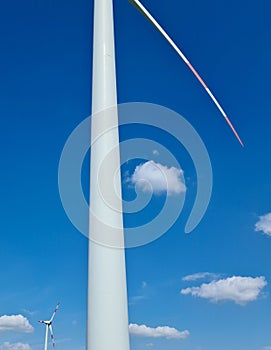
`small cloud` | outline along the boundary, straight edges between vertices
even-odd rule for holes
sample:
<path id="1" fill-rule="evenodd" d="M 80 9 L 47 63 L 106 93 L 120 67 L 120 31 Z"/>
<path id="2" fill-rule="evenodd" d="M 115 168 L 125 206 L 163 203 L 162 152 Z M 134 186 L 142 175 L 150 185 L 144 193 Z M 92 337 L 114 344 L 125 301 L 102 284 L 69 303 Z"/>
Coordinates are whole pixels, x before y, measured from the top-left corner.
<path id="1" fill-rule="evenodd" d="M 158 156 L 159 155 L 159 151 L 157 150 L 153 150 L 152 154 L 153 152 L 153 155 Z"/>
<path id="2" fill-rule="evenodd" d="M 222 279 L 208 283 L 204 283 L 198 287 L 194 287 L 183 289 L 181 290 L 181 294 L 186 295 L 190 294 L 193 296 L 199 297 L 211 300 L 212 302 L 227 301 L 234 301 L 236 304 L 243 305 L 255 300 L 259 297 L 261 291 L 267 284 L 265 277 L 246 277 L 234 276 L 224 279 Z"/>
<path id="3" fill-rule="evenodd" d="M 148 343 L 147 342 L 146 347 L 153 347 L 154 345 L 154 343 Z"/>
<path id="4" fill-rule="evenodd" d="M 271 236 L 271 213 L 268 213 L 268 214 L 261 216 L 260 216 L 258 221 L 255 225 L 255 231 L 259 231 L 264 233 L 265 234 L 269 236 Z"/>
<path id="5" fill-rule="evenodd" d="M 147 287 L 147 282 L 146 281 L 142 281 L 141 288 L 144 289 Z"/>
<path id="6" fill-rule="evenodd" d="M 184 281 L 189 281 L 187 282 L 194 281 L 202 279 L 216 279 L 220 276 L 217 274 L 206 272 L 199 272 L 201 273 L 196 273 L 189 275 L 186 276 L 181 279 Z"/>
<path id="7" fill-rule="evenodd" d="M 11 331 L 27 333 L 29 333 L 33 332 L 34 328 L 33 327 L 29 322 L 27 318 L 19 314 L 20 315 L 13 315 L 9 316 L 5 315 L 0 317 L 0 332 Z"/>
<path id="8" fill-rule="evenodd" d="M 59 344 L 64 343 L 71 342 L 72 339 L 70 338 L 60 338 L 62 339 L 57 339 L 56 343 Z"/>
<path id="9" fill-rule="evenodd" d="M 129 333 L 135 336 L 146 337 L 156 338 L 177 339 L 183 339 L 187 338 L 190 334 L 188 330 L 182 331 L 180 331 L 174 328 L 166 326 L 159 326 L 155 328 L 152 328 L 145 325 L 130 324 L 129 327 Z"/>
<path id="10" fill-rule="evenodd" d="M 144 295 L 136 295 L 138 296 L 133 296 L 129 298 L 129 305 L 133 305 L 142 300 L 146 299 L 148 298 Z"/>
<path id="11" fill-rule="evenodd" d="M 175 167 L 170 167 L 170 168 L 159 163 L 157 163 L 151 160 L 142 164 L 137 166 L 133 174 L 129 180 L 133 185 L 137 185 L 142 191 L 148 192 L 152 192 L 152 191 L 156 194 L 160 194 L 165 192 L 169 195 L 174 195 L 186 192 L 186 187 L 183 181 L 183 170 Z"/>
<path id="12" fill-rule="evenodd" d="M 129 305 L 133 305 L 142 300 L 147 299 L 147 290 L 146 292 L 147 286 L 148 286 L 146 281 L 142 281 L 141 285 L 141 289 L 140 287 L 138 295 L 132 296 L 129 299 Z"/>
<path id="13" fill-rule="evenodd" d="M 4 344 L 0 346 L 0 350 L 31 350 L 31 348 L 29 344 L 19 343 L 20 342 L 16 343 L 12 343 L 6 342 Z"/>
<path id="14" fill-rule="evenodd" d="M 35 315 L 37 312 L 38 311 L 31 311 L 27 309 L 22 309 L 23 312 L 28 315 L 31 316 Z"/>

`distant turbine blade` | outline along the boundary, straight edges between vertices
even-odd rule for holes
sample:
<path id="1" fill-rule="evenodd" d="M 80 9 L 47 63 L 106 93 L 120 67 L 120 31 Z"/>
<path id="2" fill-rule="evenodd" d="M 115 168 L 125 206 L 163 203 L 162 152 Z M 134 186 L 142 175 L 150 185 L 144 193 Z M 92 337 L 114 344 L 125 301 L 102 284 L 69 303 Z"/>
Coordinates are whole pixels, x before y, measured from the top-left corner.
<path id="1" fill-rule="evenodd" d="M 42 320 L 37 321 L 44 324 L 46 324 L 46 321 Z"/>
<path id="2" fill-rule="evenodd" d="M 60 303 L 59 301 L 55 309 L 49 322 L 51 323 L 52 322 L 59 307 Z"/>
<path id="3" fill-rule="evenodd" d="M 164 37 L 174 49 L 187 65 L 204 88 L 221 113 L 230 127 L 231 129 L 242 146 L 244 146 L 242 141 L 236 130 L 223 109 L 208 87 L 195 69 L 183 53 L 165 31 L 154 18 L 144 6 L 137 0 L 127 0 L 136 7 L 155 27 Z"/>
<path id="4" fill-rule="evenodd" d="M 55 347 L 54 337 L 53 332 L 52 325 L 51 324 L 49 325 L 50 335 L 53 347 Z"/>

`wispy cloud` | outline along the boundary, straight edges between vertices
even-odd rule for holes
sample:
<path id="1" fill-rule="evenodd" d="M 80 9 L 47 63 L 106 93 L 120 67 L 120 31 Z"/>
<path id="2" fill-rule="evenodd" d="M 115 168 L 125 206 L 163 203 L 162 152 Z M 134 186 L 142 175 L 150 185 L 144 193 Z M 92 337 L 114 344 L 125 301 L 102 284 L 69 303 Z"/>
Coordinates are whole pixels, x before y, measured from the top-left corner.
<path id="1" fill-rule="evenodd" d="M 220 275 L 208 272 L 198 272 L 200 273 L 196 273 L 188 275 L 182 278 L 183 281 L 188 281 L 188 282 L 192 281 L 196 281 L 202 279 L 215 279 L 219 278 Z"/>
<path id="2" fill-rule="evenodd" d="M 182 193 L 186 191 L 186 187 L 182 179 L 183 171 L 182 169 L 178 169 L 175 167 L 168 167 L 161 164 L 155 162 L 151 160 L 142 164 L 137 166 L 133 174 L 129 179 L 129 180 L 133 185 L 137 185 L 142 191 L 151 192 L 153 191 L 154 194 L 160 194 L 165 192 L 169 195 L 174 195 Z"/>
<path id="3" fill-rule="evenodd" d="M 11 331 L 18 332 L 29 333 L 33 332 L 34 328 L 33 327 L 29 322 L 27 318 L 19 314 L 20 315 L 13 315 L 9 316 L 5 315 L 0 317 L 0 332 Z"/>
<path id="4" fill-rule="evenodd" d="M 129 305 L 133 305 L 142 300 L 147 299 L 147 293 L 148 285 L 146 281 L 142 281 L 141 284 L 141 286 L 138 292 L 138 295 L 132 296 L 129 299 Z"/>
<path id="5" fill-rule="evenodd" d="M 182 331 L 180 331 L 174 328 L 166 326 L 159 326 L 155 328 L 152 328 L 145 325 L 131 324 L 129 326 L 129 333 L 135 336 L 145 337 L 156 338 L 177 339 L 183 339 L 187 338 L 190 334 L 188 330 Z"/>
<path id="6" fill-rule="evenodd" d="M 268 214 L 261 216 L 260 216 L 258 221 L 255 225 L 255 231 L 263 232 L 265 234 L 269 236 L 271 236 L 271 213 L 268 213 Z"/>
<path id="7" fill-rule="evenodd" d="M 22 343 L 18 342 L 19 343 L 13 343 L 5 342 L 4 344 L 0 346 L 0 350 L 31 350 L 31 348 L 29 344 Z"/>
<path id="8" fill-rule="evenodd" d="M 234 276 L 228 278 L 210 282 L 211 283 L 204 283 L 198 287 L 194 287 L 183 289 L 181 290 L 181 294 L 186 295 L 190 294 L 193 296 L 199 297 L 211 300 L 212 302 L 229 301 L 233 301 L 237 304 L 244 305 L 255 300 L 259 297 L 261 291 L 267 284 L 265 277 L 246 277 Z"/>
<path id="9" fill-rule="evenodd" d="M 38 312 L 36 311 L 31 311 L 27 309 L 22 309 L 23 313 L 28 314 L 26 315 L 32 316 L 36 314 Z"/>
<path id="10" fill-rule="evenodd" d="M 56 342 L 56 344 L 67 343 L 67 342 L 71 342 L 72 339 L 70 338 L 60 338 L 62 339 L 57 339 Z"/>
<path id="11" fill-rule="evenodd" d="M 147 282 L 146 281 L 142 281 L 141 288 L 143 289 L 147 288 Z"/>
<path id="12" fill-rule="evenodd" d="M 147 296 L 145 295 L 138 295 L 136 296 L 131 296 L 129 299 L 129 305 L 133 305 L 142 300 L 147 299 Z"/>

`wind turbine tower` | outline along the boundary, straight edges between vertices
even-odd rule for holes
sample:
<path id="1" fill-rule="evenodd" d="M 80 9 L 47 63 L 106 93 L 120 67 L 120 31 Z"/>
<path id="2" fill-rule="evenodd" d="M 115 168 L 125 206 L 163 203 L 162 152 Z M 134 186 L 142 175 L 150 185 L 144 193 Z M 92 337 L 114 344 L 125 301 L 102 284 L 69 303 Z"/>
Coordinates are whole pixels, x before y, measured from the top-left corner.
<path id="1" fill-rule="evenodd" d="M 88 289 L 87 332 L 87 350 L 129 350 L 129 340 L 125 259 L 124 245 L 120 172 L 116 176 L 115 172 L 120 166 L 116 82 L 115 59 L 113 9 L 113 0 L 94 0 L 94 23 L 93 58 L 92 109 L 91 140 L 96 140 L 91 147 L 90 201 L 89 242 Z M 101 244 L 101 237 L 113 237 L 118 237 L 119 247 L 113 247 L 109 244 Z M 115 151 L 102 168 L 100 163 L 115 146 Z M 111 193 L 113 188 L 115 192 L 109 197 L 110 205 L 102 195 Z M 102 194 L 99 187 L 101 183 L 104 190 Z"/>

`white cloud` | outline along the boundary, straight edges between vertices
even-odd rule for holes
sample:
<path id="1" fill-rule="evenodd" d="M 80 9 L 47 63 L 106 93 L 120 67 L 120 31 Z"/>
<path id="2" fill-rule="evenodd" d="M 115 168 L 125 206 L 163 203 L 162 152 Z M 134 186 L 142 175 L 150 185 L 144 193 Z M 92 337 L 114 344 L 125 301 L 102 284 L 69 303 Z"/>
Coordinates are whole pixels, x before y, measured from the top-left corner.
<path id="1" fill-rule="evenodd" d="M 265 215 L 259 217 L 259 221 L 255 224 L 255 231 L 260 231 L 264 233 L 269 236 L 271 236 L 271 213 L 269 213 Z"/>
<path id="2" fill-rule="evenodd" d="M 29 333 L 33 332 L 34 328 L 32 326 L 29 322 L 28 319 L 23 316 L 19 314 L 20 315 L 13 315 L 9 316 L 5 315 L 0 317 L 0 332 L 9 331 L 21 332 L 25 333 Z"/>
<path id="3" fill-rule="evenodd" d="M 0 350 L 31 350 L 31 346 L 30 348 L 29 344 L 19 343 L 13 343 L 5 342 L 4 344 L 0 346 Z"/>
<path id="4" fill-rule="evenodd" d="M 145 325 L 130 324 L 129 326 L 129 330 L 130 334 L 137 336 L 144 337 L 158 338 L 175 339 L 183 339 L 187 338 L 190 334 L 188 330 L 183 331 L 179 331 L 176 329 L 171 327 L 165 326 L 161 326 L 154 328 L 149 327 Z"/>
<path id="5" fill-rule="evenodd" d="M 199 272 L 201 273 L 197 273 L 189 275 L 188 275 L 182 278 L 183 281 L 195 281 L 201 279 L 207 279 L 205 278 L 215 279 L 219 277 L 219 275 L 213 273 L 205 272 Z"/>
<path id="6" fill-rule="evenodd" d="M 141 288 L 144 289 L 147 287 L 147 282 L 146 281 L 142 281 Z"/>
<path id="7" fill-rule="evenodd" d="M 197 287 L 186 288 L 181 290 L 181 294 L 186 295 L 190 294 L 194 296 L 208 299 L 214 302 L 225 301 L 229 300 L 241 305 L 245 305 L 249 302 L 256 300 L 260 294 L 261 291 L 267 284 L 265 277 L 255 277 L 257 278 L 247 277 L 234 276 L 228 278 L 210 282 L 211 283 L 203 283 L 201 286 Z"/>
<path id="8" fill-rule="evenodd" d="M 140 293 L 139 295 L 131 296 L 129 299 L 129 305 L 133 305 L 142 300 L 147 299 L 147 294 L 146 288 L 147 290 L 148 285 L 146 281 L 142 281 L 141 284 Z"/>
<path id="9" fill-rule="evenodd" d="M 26 309 L 22 309 L 23 313 L 28 314 L 30 316 L 32 316 L 36 314 L 37 312 L 38 311 L 33 311 Z"/>
<path id="10" fill-rule="evenodd" d="M 153 347 L 154 345 L 154 343 L 148 343 L 147 342 L 146 347 Z"/>
<path id="11" fill-rule="evenodd" d="M 151 192 L 152 191 L 156 194 L 160 194 L 164 192 L 168 192 L 168 195 L 179 194 L 186 191 L 186 187 L 182 179 L 183 171 L 182 169 L 178 169 L 174 167 L 170 167 L 170 168 L 159 163 L 157 163 L 151 160 L 142 164 L 137 166 L 133 174 L 129 180 L 133 184 L 139 186 L 140 189 L 147 192 Z"/>
<path id="12" fill-rule="evenodd" d="M 138 296 L 133 296 L 129 298 L 129 305 L 134 305 L 140 301 L 148 298 L 144 295 L 136 295 Z"/>

